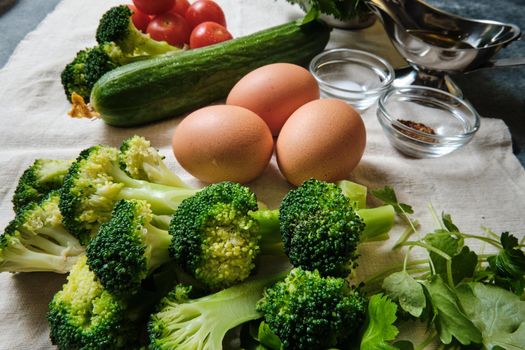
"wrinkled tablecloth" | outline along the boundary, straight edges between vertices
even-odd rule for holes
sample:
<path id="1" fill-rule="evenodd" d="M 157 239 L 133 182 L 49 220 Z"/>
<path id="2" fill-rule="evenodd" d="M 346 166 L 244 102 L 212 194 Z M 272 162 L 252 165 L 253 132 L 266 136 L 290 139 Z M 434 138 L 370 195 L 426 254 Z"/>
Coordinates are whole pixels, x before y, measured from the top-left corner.
<path id="1" fill-rule="evenodd" d="M 65 115 L 70 107 L 65 98 L 59 77 L 61 70 L 80 49 L 95 44 L 94 33 L 101 13 L 120 1 L 98 0 L 88 1 L 64 0 L 39 26 L 22 41 L 0 74 L 0 227 L 5 227 L 13 217 L 11 198 L 19 176 L 37 158 L 71 159 L 83 149 L 98 143 L 118 146 L 123 139 L 134 134 L 145 136 L 165 155 L 167 164 L 185 180 L 194 185 L 202 185 L 190 176 L 176 163 L 170 148 L 170 137 L 181 118 L 177 118 L 139 128 L 119 129 L 105 125 L 101 120 L 73 119 Z M 522 237 L 525 230 L 525 171 L 512 153 L 509 131 L 503 121 L 486 116 L 482 120 L 480 129 L 470 144 L 454 153 L 438 159 L 414 159 L 405 157 L 391 147 L 381 130 L 373 107 L 363 114 L 367 129 L 368 139 L 363 160 L 348 178 L 374 189 L 389 184 L 395 188 L 401 200 L 412 204 L 422 224 L 421 232 L 435 228 L 428 210 L 429 202 L 440 212 L 444 210 L 450 213 L 458 226 L 465 231 L 479 233 L 483 225 L 497 232 L 510 231 Z M 48 302 L 65 281 L 65 276 L 43 273 L 9 274 L 4 272 L 0 276 L 0 350 L 44 349 L 53 348 L 49 341 L 45 317 Z M 225 11 L 230 31 L 237 37 L 300 17 L 303 12 L 282 0 L 251 1 L 217 0 Z M 329 47 L 348 47 L 365 49 L 382 55 L 396 65 L 403 63 L 390 46 L 380 23 L 362 31 L 333 30 Z M 262 177 L 250 184 L 260 200 L 275 208 L 290 186 L 281 178 L 274 158 Z M 361 273 L 368 274 L 399 261 L 399 254 L 391 251 L 392 243 L 388 241 L 362 246 Z M 396 227 L 392 234 L 392 242 L 404 227 Z"/>

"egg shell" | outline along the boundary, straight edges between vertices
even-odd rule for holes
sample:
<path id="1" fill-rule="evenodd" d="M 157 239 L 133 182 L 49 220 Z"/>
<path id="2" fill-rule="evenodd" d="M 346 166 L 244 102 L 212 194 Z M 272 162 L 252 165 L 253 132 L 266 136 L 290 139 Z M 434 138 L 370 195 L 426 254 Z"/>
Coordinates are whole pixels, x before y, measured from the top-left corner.
<path id="1" fill-rule="evenodd" d="M 335 99 L 323 99 L 310 102 L 296 110 L 284 125 L 276 142 L 276 152 L 278 165 L 282 173 L 291 184 L 298 186 L 310 178 L 327 181 L 334 181 L 346 179 L 362 158 L 366 143 L 366 130 L 362 119 L 358 112 L 345 102 Z"/>
<path id="2" fill-rule="evenodd" d="M 300 66 L 287 63 L 276 63 L 261 67 L 252 71 L 243 77 L 232 89 L 227 98 L 226 103 L 230 105 L 236 105 L 244 107 L 252 111 L 258 115 L 267 123 L 271 130 L 273 135 L 277 136 L 282 127 L 291 114 L 301 106 L 308 102 L 319 98 L 320 95 L 318 83 L 308 70 Z"/>
<path id="3" fill-rule="evenodd" d="M 237 106 L 213 105 L 195 111 L 187 116 L 176 128 L 172 140 L 173 152 L 180 165 L 191 174 L 200 180 L 211 183 L 223 181 L 230 181 L 245 183 L 253 180 L 261 174 L 269 163 L 273 150 L 273 139 L 269 128 L 259 116 L 245 108 Z"/>

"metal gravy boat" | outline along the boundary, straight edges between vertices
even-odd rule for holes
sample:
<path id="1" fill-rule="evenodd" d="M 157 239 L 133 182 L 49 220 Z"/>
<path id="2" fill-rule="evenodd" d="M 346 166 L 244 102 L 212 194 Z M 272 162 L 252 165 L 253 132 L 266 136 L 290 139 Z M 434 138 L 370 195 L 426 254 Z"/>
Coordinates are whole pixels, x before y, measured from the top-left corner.
<path id="1" fill-rule="evenodd" d="M 366 0 L 367 4 L 380 19 L 388 36 L 397 50 L 410 65 L 397 71 L 394 86 L 421 85 L 438 88 L 449 92 L 457 96 L 463 96 L 461 91 L 448 74 L 464 73 L 483 68 L 494 66 L 508 66 L 525 64 L 525 57 L 492 61 L 493 56 L 508 44 L 520 37 L 520 30 L 516 25 L 487 20 L 475 20 L 454 15 L 433 7 L 419 0 Z"/>

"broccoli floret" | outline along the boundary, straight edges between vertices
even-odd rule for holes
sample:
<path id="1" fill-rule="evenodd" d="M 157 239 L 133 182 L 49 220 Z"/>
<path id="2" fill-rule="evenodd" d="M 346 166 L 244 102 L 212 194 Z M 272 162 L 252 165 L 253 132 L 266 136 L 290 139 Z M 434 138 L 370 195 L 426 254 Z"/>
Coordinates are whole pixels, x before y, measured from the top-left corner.
<path id="1" fill-rule="evenodd" d="M 174 173 L 164 163 L 163 158 L 156 149 L 152 147 L 150 142 L 143 137 L 135 135 L 123 141 L 120 149 L 119 160 L 122 169 L 128 173 L 132 178 L 144 180 L 149 182 L 171 186 L 182 187 L 189 187 Z"/>
<path id="2" fill-rule="evenodd" d="M 178 51 L 180 49 L 165 42 L 157 41 L 153 39 L 148 35 L 142 33 L 134 26 L 131 19 L 132 11 L 127 5 L 120 5 L 109 9 L 100 19 L 96 34 L 96 39 L 99 44 L 109 42 L 113 42 L 125 53 L 131 55 L 158 55 L 173 51 Z"/>
<path id="3" fill-rule="evenodd" d="M 67 98 L 71 102 L 71 97 L 74 92 L 82 97 L 84 101 L 89 102 L 91 91 L 95 83 L 107 72 L 114 69 L 119 66 L 135 61 L 146 58 L 141 56 L 134 57 L 123 54 L 119 47 L 112 43 L 104 43 L 93 47 L 79 51 L 71 63 L 67 64 L 61 74 L 61 81 Z"/>
<path id="4" fill-rule="evenodd" d="M 61 290 L 54 297 L 50 303 L 47 317 L 50 328 L 50 337 L 53 344 L 57 345 L 59 349 L 73 350 L 78 349 L 129 349 L 138 348 L 138 332 L 136 314 L 127 312 L 127 305 L 125 301 L 113 295 L 104 289 L 86 263 L 86 257 L 82 256 L 73 267 L 66 283 Z"/>
<path id="5" fill-rule="evenodd" d="M 340 345 L 356 334 L 365 319 L 366 305 L 366 300 L 357 289 L 351 288 L 345 279 L 336 277 L 322 277 L 318 271 L 306 271 L 295 267 L 284 280 L 265 290 L 264 296 L 257 304 L 257 310 L 264 314 L 264 319 L 270 328 L 280 339 L 284 349 L 326 349 Z"/>
<path id="6" fill-rule="evenodd" d="M 150 340 L 149 349 L 155 350 L 174 349 L 189 350 L 222 349 L 223 339 L 228 330 L 248 321 L 260 318 L 261 314 L 256 309 L 256 302 L 261 299 L 265 288 L 284 278 L 285 274 L 279 274 L 270 276 L 260 277 L 254 280 L 242 283 L 216 293 L 196 299 L 190 299 L 189 293 L 191 289 L 184 286 L 178 286 L 161 302 L 159 312 L 152 315 L 148 328 Z"/>
<path id="7" fill-rule="evenodd" d="M 91 241 L 87 249 L 88 264 L 106 290 L 114 294 L 124 296 L 135 294 L 139 289 L 141 282 L 154 270 L 170 260 L 168 249 L 171 242 L 171 236 L 168 231 L 154 227 L 151 223 L 153 216 L 148 202 L 138 200 L 121 200 L 115 206 L 110 220 L 102 225 L 97 234 Z"/>
<path id="8" fill-rule="evenodd" d="M 172 217 L 169 230 L 173 237 L 170 247 L 170 255 L 174 257 L 188 273 L 213 290 L 227 287 L 246 279 L 250 274 L 255 265 L 254 260 L 260 251 L 259 244 L 261 228 L 258 221 L 251 217 L 250 212 L 257 211 L 258 206 L 255 194 L 248 188 L 232 182 L 224 182 L 216 184 L 209 185 L 194 196 L 184 200 Z"/>
<path id="9" fill-rule="evenodd" d="M 12 199 L 15 212 L 17 212 L 26 205 L 32 202 L 37 202 L 44 198 L 48 193 L 61 187 L 65 176 L 72 162 L 71 160 L 59 160 L 37 159 L 24 172 L 20 178 Z"/>
<path id="10" fill-rule="evenodd" d="M 84 254 L 85 249 L 73 235 L 68 232 L 62 224 L 62 216 L 59 209 L 59 192 L 53 191 L 49 195 L 39 202 L 33 202 L 24 207 L 10 223 L 5 230 L 4 234 L 0 236 L 0 272 L 22 272 L 45 271 L 60 273 L 67 273 L 79 257 Z"/>
<path id="11" fill-rule="evenodd" d="M 85 244 L 95 235 L 100 225 L 109 220 L 114 206 L 120 199 L 137 199 L 146 200 L 151 206 L 152 212 L 159 215 L 172 214 L 183 199 L 195 194 L 198 190 L 167 186 L 134 179 L 120 169 L 118 158 L 118 150 L 109 146 L 97 145 L 83 151 L 72 165 L 64 180 L 64 184 L 61 191 L 60 207 L 63 217 L 64 225 Z"/>
<path id="12" fill-rule="evenodd" d="M 346 276 L 351 269 L 357 256 L 356 247 L 361 240 L 373 238 L 390 230 L 393 225 L 395 216 L 393 208 L 389 206 L 367 209 L 354 210 L 350 199 L 342 193 L 341 189 L 334 184 L 311 179 L 305 182 L 299 187 L 289 192 L 282 201 L 279 210 L 280 231 L 284 245 L 285 252 L 294 266 L 313 271 L 318 270 L 322 275 L 337 276 Z"/>

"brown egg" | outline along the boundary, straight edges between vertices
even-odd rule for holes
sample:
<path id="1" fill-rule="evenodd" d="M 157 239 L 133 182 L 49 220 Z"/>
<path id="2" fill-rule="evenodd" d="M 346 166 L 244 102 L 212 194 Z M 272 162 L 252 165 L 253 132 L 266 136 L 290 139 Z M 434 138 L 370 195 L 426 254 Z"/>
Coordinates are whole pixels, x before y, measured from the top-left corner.
<path id="1" fill-rule="evenodd" d="M 287 63 L 277 63 L 261 67 L 249 73 L 245 76 L 233 87 L 228 96 L 226 103 L 230 105 L 236 105 L 244 107 L 252 111 L 258 115 L 267 123 L 271 130 L 273 135 L 277 136 L 285 122 L 296 109 L 308 102 L 319 98 L 320 95 L 318 83 L 308 70 L 300 66 Z"/>
<path id="2" fill-rule="evenodd" d="M 351 172 L 360 161 L 364 151 L 366 142 L 366 134 L 365 127 L 360 115 L 349 105 L 341 100 L 333 99 L 323 99 L 309 102 L 293 113 L 283 127 L 277 140 L 276 146 L 277 162 L 282 173 L 291 184 L 298 186 L 308 179 L 313 178 L 326 181 L 335 181 L 347 178 Z"/>
<path id="3" fill-rule="evenodd" d="M 273 149 L 273 140 L 270 130 L 263 120 L 254 113 L 242 107 L 222 105 L 215 105 L 200 109 L 188 115 L 177 127 L 173 135 L 172 144 L 174 155 L 181 166 L 194 176 L 203 181 L 212 183 L 226 180 L 243 183 L 253 180 L 263 172 L 270 160 Z"/>

